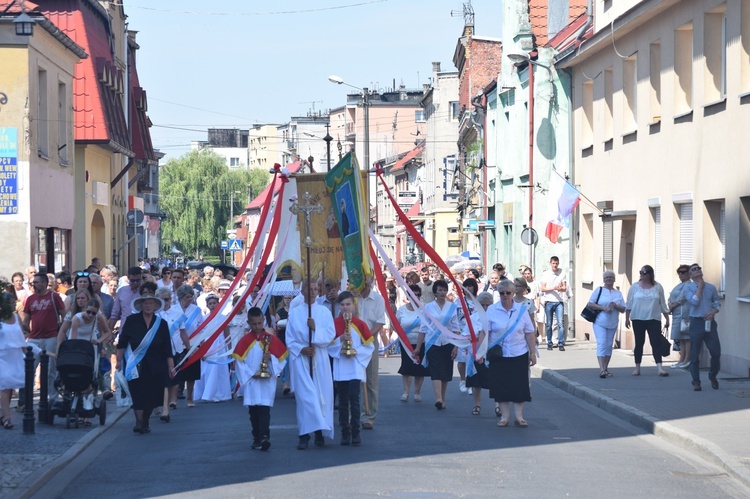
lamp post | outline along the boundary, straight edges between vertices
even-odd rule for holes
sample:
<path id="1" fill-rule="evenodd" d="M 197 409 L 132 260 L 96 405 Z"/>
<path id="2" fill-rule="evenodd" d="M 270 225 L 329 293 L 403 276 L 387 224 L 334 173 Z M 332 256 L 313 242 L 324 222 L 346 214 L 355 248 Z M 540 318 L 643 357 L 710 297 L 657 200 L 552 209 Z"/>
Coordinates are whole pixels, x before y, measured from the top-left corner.
<path id="1" fill-rule="evenodd" d="M 528 86 L 529 90 L 528 103 L 529 124 L 528 128 L 529 142 L 529 180 L 528 184 L 529 192 L 529 211 L 528 228 L 533 232 L 533 215 L 534 209 L 533 205 L 534 195 L 534 124 L 534 70 L 533 66 L 538 66 L 549 70 L 551 81 L 552 72 L 550 67 L 532 60 L 529 54 L 525 52 L 520 52 L 510 51 L 506 55 L 511 62 L 517 67 L 528 62 Z M 534 269 L 534 244 L 529 244 L 529 265 Z"/>
<path id="2" fill-rule="evenodd" d="M 345 82 L 340 76 L 332 75 L 327 78 L 330 82 L 341 85 L 345 85 L 358 90 L 362 93 L 363 99 L 364 123 L 364 159 L 365 169 L 368 173 L 368 192 L 370 187 L 369 175 L 369 171 L 371 167 L 370 160 L 369 118 L 369 108 L 370 104 L 369 97 L 370 92 L 367 87 L 358 87 Z"/>

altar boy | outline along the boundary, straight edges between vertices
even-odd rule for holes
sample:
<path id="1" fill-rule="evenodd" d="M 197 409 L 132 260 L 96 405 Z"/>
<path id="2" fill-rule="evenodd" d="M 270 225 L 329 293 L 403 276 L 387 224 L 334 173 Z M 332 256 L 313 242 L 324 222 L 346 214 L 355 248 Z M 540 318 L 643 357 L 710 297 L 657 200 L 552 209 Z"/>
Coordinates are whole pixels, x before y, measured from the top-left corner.
<path id="1" fill-rule="evenodd" d="M 252 429 L 253 442 L 251 448 L 266 451 L 270 446 L 270 409 L 273 405 L 276 389 L 277 377 L 285 366 L 288 353 L 286 348 L 282 341 L 268 330 L 264 329 L 264 316 L 262 310 L 256 306 L 248 310 L 248 321 L 251 331 L 240 339 L 231 356 L 237 360 L 235 370 L 238 377 L 243 395 L 244 405 L 248 406 Z M 264 360 L 267 365 L 267 375 L 261 373 L 261 364 Z"/>
<path id="2" fill-rule="evenodd" d="M 374 339 L 367 324 L 356 316 L 356 309 L 352 292 L 344 291 L 337 298 L 341 315 L 334 320 L 336 339 L 328 346 L 328 353 L 333 359 L 333 377 L 339 396 L 339 422 L 341 429 L 341 445 L 357 445 L 361 444 L 360 429 L 360 387 L 362 382 L 366 381 L 366 368 L 370 361 L 375 345 Z"/>

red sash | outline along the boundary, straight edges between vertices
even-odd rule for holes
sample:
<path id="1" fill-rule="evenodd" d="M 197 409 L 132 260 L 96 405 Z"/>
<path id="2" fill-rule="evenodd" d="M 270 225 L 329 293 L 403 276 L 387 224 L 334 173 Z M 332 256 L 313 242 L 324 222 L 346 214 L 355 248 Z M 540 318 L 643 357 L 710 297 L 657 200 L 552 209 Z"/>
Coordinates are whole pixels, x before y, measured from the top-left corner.
<path id="1" fill-rule="evenodd" d="M 287 348 L 279 338 L 273 335 L 263 332 L 258 335 L 258 334 L 251 332 L 241 338 L 234 350 L 232 354 L 232 357 L 238 360 L 243 361 L 256 342 L 267 336 L 271 339 L 269 344 L 268 351 L 279 360 L 283 360 L 288 354 Z"/>
<path id="2" fill-rule="evenodd" d="M 370 330 L 366 323 L 357 317 L 353 317 L 350 322 L 350 332 L 356 332 L 360 337 L 363 344 L 368 344 L 374 340 L 374 339 Z M 346 322 L 343 317 L 339 316 L 334 321 L 337 339 L 339 337 L 345 333 L 346 326 Z"/>

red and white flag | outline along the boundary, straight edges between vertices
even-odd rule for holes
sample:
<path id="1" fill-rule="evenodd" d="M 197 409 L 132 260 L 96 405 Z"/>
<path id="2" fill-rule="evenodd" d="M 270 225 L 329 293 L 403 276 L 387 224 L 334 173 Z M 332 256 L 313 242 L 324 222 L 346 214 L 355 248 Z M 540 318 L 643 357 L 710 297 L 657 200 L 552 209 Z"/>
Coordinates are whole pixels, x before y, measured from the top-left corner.
<path id="1" fill-rule="evenodd" d="M 575 187 L 556 172 L 552 171 L 550 177 L 547 213 L 549 222 L 548 223 L 545 232 L 546 237 L 553 243 L 557 243 L 559 235 L 564 227 L 567 228 L 570 224 L 570 216 L 580 201 L 580 193 Z"/>

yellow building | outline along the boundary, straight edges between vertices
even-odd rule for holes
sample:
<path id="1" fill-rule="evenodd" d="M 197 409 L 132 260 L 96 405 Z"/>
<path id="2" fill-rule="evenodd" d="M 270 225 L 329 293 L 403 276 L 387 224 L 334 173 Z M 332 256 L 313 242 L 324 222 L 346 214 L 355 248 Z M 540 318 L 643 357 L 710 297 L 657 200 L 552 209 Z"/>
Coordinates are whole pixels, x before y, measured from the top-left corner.
<path id="1" fill-rule="evenodd" d="M 73 209 L 75 166 L 73 119 L 73 90 L 76 63 L 88 57 L 83 48 L 55 27 L 47 18 L 32 14 L 35 24 L 32 36 L 17 36 L 13 21 L 21 12 L 17 8 L 8 10 L 0 20 L 0 206 L 0 229 L 4 240 L 0 248 L 0 275 L 8 276 L 31 265 L 48 273 L 72 268 L 75 263 L 73 256 L 79 248 L 74 236 L 75 216 Z"/>

